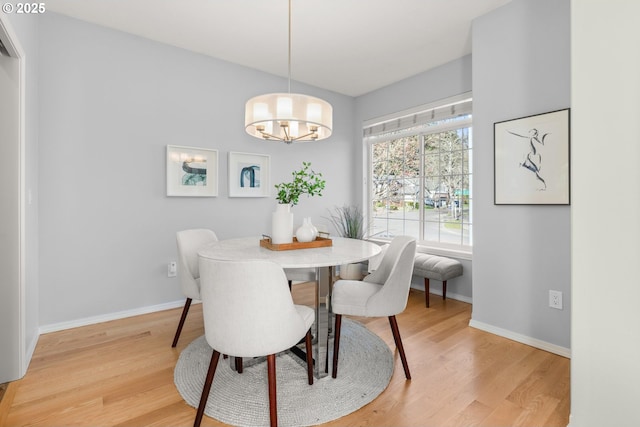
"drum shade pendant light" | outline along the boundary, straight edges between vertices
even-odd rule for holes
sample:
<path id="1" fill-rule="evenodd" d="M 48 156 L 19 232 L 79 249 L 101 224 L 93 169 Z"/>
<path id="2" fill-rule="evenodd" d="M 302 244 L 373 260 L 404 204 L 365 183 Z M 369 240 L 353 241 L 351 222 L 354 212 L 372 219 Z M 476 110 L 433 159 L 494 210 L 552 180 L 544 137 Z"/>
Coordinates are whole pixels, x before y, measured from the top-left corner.
<path id="1" fill-rule="evenodd" d="M 321 99 L 303 94 L 291 93 L 291 0 L 289 0 L 288 57 L 288 93 L 273 93 L 261 95 L 250 99 L 246 104 L 245 111 L 245 130 L 252 136 L 265 140 L 281 141 L 290 144 L 294 142 L 315 141 L 328 138 L 332 132 L 332 106 L 327 102 Z"/>

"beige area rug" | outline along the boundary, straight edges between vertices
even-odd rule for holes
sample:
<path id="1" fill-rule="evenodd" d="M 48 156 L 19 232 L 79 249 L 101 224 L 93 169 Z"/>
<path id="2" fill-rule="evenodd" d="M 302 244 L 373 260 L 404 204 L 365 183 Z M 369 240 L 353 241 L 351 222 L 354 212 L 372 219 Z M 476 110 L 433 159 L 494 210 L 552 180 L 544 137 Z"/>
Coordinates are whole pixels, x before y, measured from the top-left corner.
<path id="1" fill-rule="evenodd" d="M 373 400 L 388 386 L 393 370 L 394 362 L 392 353 L 386 343 L 360 323 L 343 318 L 341 335 L 339 371 L 338 378 L 334 379 L 329 376 L 315 380 L 313 385 L 308 385 L 305 362 L 287 352 L 281 353 L 276 361 L 277 383 L 278 422 L 280 426 L 304 426 L 321 424 L 341 417 L 355 411 Z M 220 358 L 205 411 L 206 415 L 228 424 L 240 426 L 269 426 L 268 398 L 266 362 L 262 361 L 251 366 L 245 363 L 244 373 L 240 374 L 232 370 L 228 359 Z M 203 336 L 194 341 L 181 353 L 174 372 L 174 378 L 177 389 L 188 404 L 194 407 L 198 406 L 205 378 L 211 358 L 212 351 Z"/>

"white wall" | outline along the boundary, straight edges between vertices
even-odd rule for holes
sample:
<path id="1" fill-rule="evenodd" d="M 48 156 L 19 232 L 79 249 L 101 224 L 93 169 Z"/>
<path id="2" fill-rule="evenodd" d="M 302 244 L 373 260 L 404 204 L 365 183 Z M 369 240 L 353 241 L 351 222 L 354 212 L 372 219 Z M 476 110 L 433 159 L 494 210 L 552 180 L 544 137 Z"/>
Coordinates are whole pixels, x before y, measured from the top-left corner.
<path id="1" fill-rule="evenodd" d="M 302 200 L 294 210 L 297 221 L 310 215 L 315 223 L 322 223 L 329 207 L 352 202 L 355 192 L 351 170 L 352 129 L 354 102 L 352 98 L 294 83 L 292 89 L 322 97 L 334 105 L 334 131 L 331 139 L 314 143 L 287 145 L 257 140 L 244 133 L 244 107 L 246 100 L 261 93 L 287 91 L 285 79 L 48 12 L 42 16 L 40 32 L 40 276 L 40 324 L 50 328 L 82 319 L 167 303 L 182 299 L 177 280 L 166 278 L 166 262 L 176 259 L 175 232 L 190 227 L 211 227 L 222 239 L 270 232 L 270 215 L 276 206 L 275 198 L 227 198 L 227 152 L 232 151 L 271 154 L 272 183 L 290 179 L 291 172 L 307 160 L 327 177 L 325 197 Z M 219 196 L 215 198 L 182 198 L 165 196 L 165 147 L 169 144 L 219 149 Z"/>
<path id="2" fill-rule="evenodd" d="M 358 174 L 353 177 L 358 185 L 358 194 L 362 194 L 366 186 L 362 179 L 365 150 L 362 144 L 362 128 L 365 121 L 398 112 L 471 91 L 471 54 L 462 58 L 380 89 L 356 98 L 356 110 L 354 124 L 354 139 L 358 142 L 354 145 L 353 156 L 354 172 Z M 471 302 L 472 292 L 471 280 L 472 274 L 472 262 L 468 259 L 459 259 L 463 264 L 463 276 L 452 279 L 447 283 L 447 296 Z M 430 288 L 433 293 L 441 293 L 441 282 L 431 280 Z M 424 281 L 420 278 L 414 276 L 412 286 L 424 290 Z M 357 203 L 365 203 L 361 199 Z"/>
<path id="3" fill-rule="evenodd" d="M 570 107 L 570 29 L 569 0 L 515 0 L 510 3 L 475 20 L 473 24 L 474 172 L 473 186 L 474 202 L 473 304 L 472 325 L 530 343 L 567 355 L 571 346 L 570 333 L 570 317 L 572 304 L 570 282 L 570 206 L 516 206 L 494 205 L 493 123 Z M 564 309 L 559 311 L 548 307 L 548 290 L 563 291 Z M 573 137 L 572 145 L 577 145 L 581 142 Z"/>
<path id="4" fill-rule="evenodd" d="M 572 292 L 573 296 L 571 386 L 571 427 L 640 426 L 638 406 L 640 375 L 640 308 L 640 288 L 635 269 L 640 259 L 640 217 L 640 170 L 637 165 L 640 154 L 640 78 L 639 26 L 640 2 L 624 0 L 602 2 L 577 0 L 571 2 L 572 32 L 572 122 L 573 156 L 572 179 L 573 183 L 572 224 Z M 594 204 L 593 195 L 607 194 L 613 206 Z"/>

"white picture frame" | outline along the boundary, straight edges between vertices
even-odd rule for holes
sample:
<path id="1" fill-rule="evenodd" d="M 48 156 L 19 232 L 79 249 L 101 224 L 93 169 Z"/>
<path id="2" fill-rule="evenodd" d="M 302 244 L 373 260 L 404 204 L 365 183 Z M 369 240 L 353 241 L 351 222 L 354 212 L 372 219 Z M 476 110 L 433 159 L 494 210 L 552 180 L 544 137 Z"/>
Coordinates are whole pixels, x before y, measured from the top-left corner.
<path id="1" fill-rule="evenodd" d="M 167 145 L 166 150 L 166 194 L 171 197 L 175 196 L 182 197 L 216 197 L 218 194 L 218 151 L 214 149 L 209 149 L 171 145 Z"/>
<path id="2" fill-rule="evenodd" d="M 228 175 L 229 197 L 270 197 L 270 156 L 263 154 L 236 152 L 228 152 Z"/>

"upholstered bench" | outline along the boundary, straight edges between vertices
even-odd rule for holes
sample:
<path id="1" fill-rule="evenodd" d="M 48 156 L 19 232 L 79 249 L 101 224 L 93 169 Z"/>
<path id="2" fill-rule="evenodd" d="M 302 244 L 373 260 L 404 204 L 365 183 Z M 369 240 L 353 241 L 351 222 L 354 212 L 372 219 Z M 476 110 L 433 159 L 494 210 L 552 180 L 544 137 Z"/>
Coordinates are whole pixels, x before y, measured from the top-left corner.
<path id="1" fill-rule="evenodd" d="M 413 274 L 424 278 L 425 294 L 425 299 L 426 307 L 429 307 L 429 280 L 432 279 L 442 281 L 442 293 L 443 299 L 446 299 L 446 290 L 447 280 L 463 275 L 463 269 L 462 264 L 458 261 L 450 258 L 422 253 L 417 253 L 414 262 Z"/>

